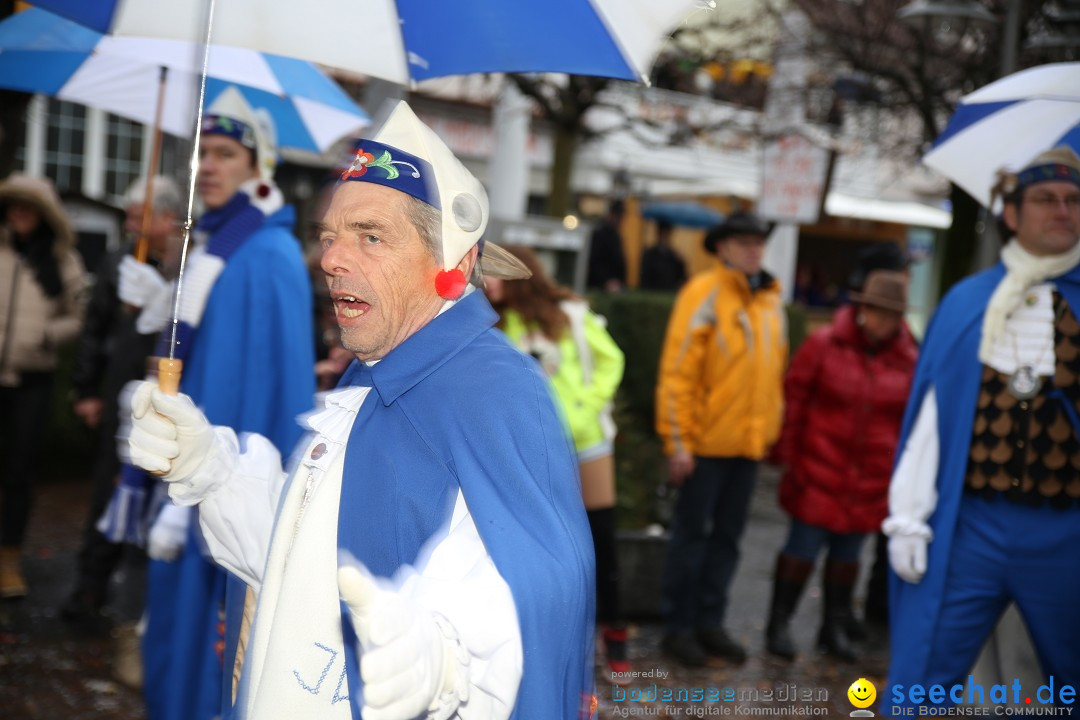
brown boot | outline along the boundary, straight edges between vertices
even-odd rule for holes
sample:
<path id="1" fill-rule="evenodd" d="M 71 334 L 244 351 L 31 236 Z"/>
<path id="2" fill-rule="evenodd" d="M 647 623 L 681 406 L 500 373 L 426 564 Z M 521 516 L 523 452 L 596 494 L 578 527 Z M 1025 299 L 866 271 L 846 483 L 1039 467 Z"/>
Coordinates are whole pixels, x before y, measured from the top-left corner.
<path id="1" fill-rule="evenodd" d="M 141 689 L 143 681 L 143 668 L 140 649 L 141 639 L 137 623 L 118 625 L 112 632 L 114 642 L 113 677 L 125 685 L 136 690 Z"/>
<path id="2" fill-rule="evenodd" d="M 782 553 L 777 558 L 772 599 L 766 633 L 766 647 L 769 652 L 789 661 L 794 659 L 796 655 L 795 645 L 791 637 L 789 623 L 807 581 L 814 568 L 814 562 Z"/>
<path id="3" fill-rule="evenodd" d="M 846 624 L 851 615 L 852 595 L 859 568 L 858 562 L 845 562 L 827 561 L 825 568 L 825 597 L 823 623 L 819 634 L 818 643 L 820 650 L 845 662 L 854 662 L 858 660 L 858 654 L 847 633 Z"/>
<path id="4" fill-rule="evenodd" d="M 6 599 L 23 597 L 27 595 L 28 589 L 25 579 L 22 574 L 20 564 L 21 552 L 19 547 L 0 547 L 0 598 Z"/>

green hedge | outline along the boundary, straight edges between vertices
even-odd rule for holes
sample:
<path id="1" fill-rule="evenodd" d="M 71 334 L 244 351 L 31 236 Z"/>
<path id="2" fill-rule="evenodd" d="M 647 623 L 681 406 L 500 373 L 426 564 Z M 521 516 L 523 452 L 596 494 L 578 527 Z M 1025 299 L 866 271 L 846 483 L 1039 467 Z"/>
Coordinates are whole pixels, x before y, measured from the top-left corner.
<path id="1" fill-rule="evenodd" d="M 654 429 L 656 381 L 667 321 L 674 303 L 674 295 L 670 293 L 628 291 L 616 294 L 594 293 L 588 297 L 593 310 L 607 318 L 609 332 L 626 355 L 626 367 L 623 380 L 616 397 L 614 417 L 619 429 L 615 447 L 619 525 L 624 528 L 640 528 L 654 522 L 667 523 L 657 492 L 662 492 L 665 479 L 665 461 L 660 440 Z M 788 305 L 788 334 L 793 352 L 806 336 L 806 312 L 801 306 Z"/>

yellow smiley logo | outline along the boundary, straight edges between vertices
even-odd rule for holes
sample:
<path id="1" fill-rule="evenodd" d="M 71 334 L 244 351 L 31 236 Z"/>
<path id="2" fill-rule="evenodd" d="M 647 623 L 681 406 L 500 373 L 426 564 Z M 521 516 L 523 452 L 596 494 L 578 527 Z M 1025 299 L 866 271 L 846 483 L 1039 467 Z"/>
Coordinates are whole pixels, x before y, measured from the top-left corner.
<path id="1" fill-rule="evenodd" d="M 857 708 L 866 708 L 873 704 L 876 698 L 876 689 L 874 685 L 864 678 L 858 678 L 848 689 L 847 695 L 850 702 Z"/>

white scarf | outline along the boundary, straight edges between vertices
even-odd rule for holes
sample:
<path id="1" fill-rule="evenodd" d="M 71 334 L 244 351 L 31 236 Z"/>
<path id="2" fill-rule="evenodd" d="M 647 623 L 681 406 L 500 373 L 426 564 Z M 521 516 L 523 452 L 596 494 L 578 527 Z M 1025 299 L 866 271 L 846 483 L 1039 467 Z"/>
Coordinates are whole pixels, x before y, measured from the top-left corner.
<path id="1" fill-rule="evenodd" d="M 1008 242 L 1002 251 L 1001 258 L 1007 272 L 992 294 L 984 316 L 979 353 L 980 362 L 989 364 L 992 357 L 994 344 L 1004 331 L 1007 318 L 1020 306 L 1028 289 L 1050 278 L 1062 275 L 1080 263 L 1080 242 L 1063 254 L 1050 256 L 1036 256 L 1024 249 L 1015 238 Z"/>

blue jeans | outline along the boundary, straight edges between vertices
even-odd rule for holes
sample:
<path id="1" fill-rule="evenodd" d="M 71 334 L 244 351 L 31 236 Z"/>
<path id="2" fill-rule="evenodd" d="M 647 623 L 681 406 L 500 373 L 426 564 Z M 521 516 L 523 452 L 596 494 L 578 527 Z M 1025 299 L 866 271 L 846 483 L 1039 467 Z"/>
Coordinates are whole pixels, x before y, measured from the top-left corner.
<path id="1" fill-rule="evenodd" d="M 739 542 L 745 525 L 759 462 L 746 458 L 697 458 L 694 471 L 681 488 L 674 515 L 663 582 L 664 611 L 669 632 L 718 628 L 722 625 L 729 587 L 739 559 Z"/>
<path id="2" fill-rule="evenodd" d="M 820 527 L 807 524 L 797 519 L 792 518 L 787 540 L 782 553 L 814 563 L 823 546 L 828 545 L 828 560 L 838 562 L 858 562 L 866 533 L 834 533 Z"/>

